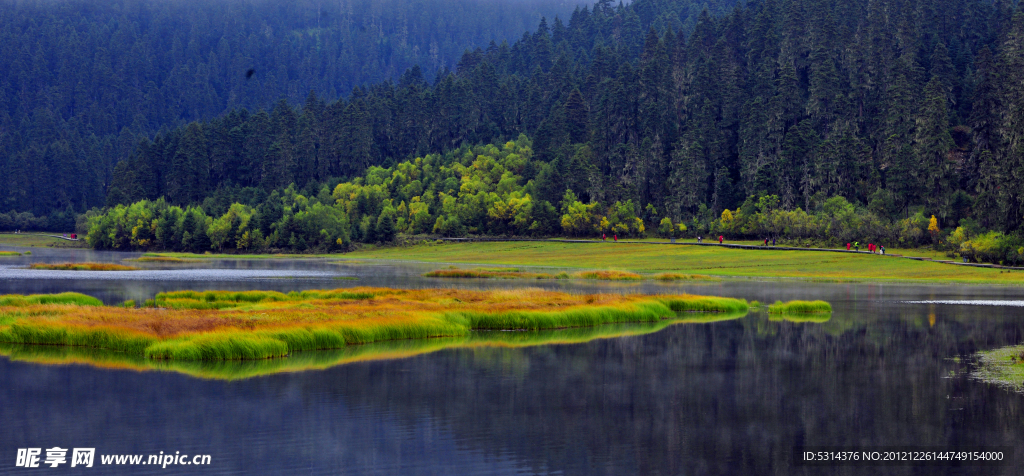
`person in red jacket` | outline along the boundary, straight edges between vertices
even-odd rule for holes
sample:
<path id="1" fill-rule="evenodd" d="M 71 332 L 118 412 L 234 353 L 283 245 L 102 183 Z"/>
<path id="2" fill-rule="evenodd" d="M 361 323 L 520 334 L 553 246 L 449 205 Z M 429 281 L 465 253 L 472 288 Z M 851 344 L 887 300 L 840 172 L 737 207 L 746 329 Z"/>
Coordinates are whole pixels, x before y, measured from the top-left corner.
<path id="1" fill-rule="evenodd" d="M 850 251 L 851 247 L 851 243 L 847 243 L 846 246 L 847 251 Z"/>
<path id="2" fill-rule="evenodd" d="M 724 239 L 722 235 L 718 236 L 720 244 L 722 244 Z"/>

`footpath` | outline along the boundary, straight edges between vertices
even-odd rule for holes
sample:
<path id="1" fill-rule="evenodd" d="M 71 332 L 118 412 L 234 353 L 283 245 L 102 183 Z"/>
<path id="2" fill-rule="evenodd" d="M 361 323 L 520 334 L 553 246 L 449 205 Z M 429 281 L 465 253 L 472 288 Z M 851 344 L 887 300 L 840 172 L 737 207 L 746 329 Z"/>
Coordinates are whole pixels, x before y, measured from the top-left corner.
<path id="1" fill-rule="evenodd" d="M 882 254 L 865 251 L 859 251 L 840 249 L 753 245 L 685 242 L 669 241 L 662 242 L 652 241 L 619 240 L 613 243 L 645 245 L 684 246 L 706 246 L 761 251 L 777 250 L 784 251 L 801 251 L 868 254 L 884 257 L 906 259 L 939 263 L 960 266 L 1014 270 L 1024 270 L 1024 267 L 1015 267 L 992 264 L 978 263 L 967 263 L 951 260 L 942 260 L 925 257 L 906 256 L 898 254 Z M 482 238 L 442 238 L 442 240 L 450 242 L 542 242 L 587 244 L 608 243 L 602 240 L 556 239 L 522 238 Z"/>

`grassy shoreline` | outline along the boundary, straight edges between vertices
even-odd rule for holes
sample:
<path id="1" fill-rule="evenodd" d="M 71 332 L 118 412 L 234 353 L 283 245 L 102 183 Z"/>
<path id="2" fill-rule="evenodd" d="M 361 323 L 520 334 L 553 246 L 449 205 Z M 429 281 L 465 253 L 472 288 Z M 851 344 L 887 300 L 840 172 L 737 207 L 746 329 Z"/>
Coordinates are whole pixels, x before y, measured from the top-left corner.
<path id="1" fill-rule="evenodd" d="M 345 254 L 342 258 L 482 265 L 534 266 L 576 269 L 621 269 L 646 275 L 664 273 L 706 276 L 718 278 L 788 278 L 824 282 L 848 282 L 869 281 L 1023 285 L 1024 271 L 1012 271 L 989 268 L 970 267 L 868 254 L 816 252 L 812 251 L 752 250 L 702 246 L 657 246 L 633 243 L 486 242 L 422 244 L 412 246 L 361 250 Z"/>
<path id="2" fill-rule="evenodd" d="M 415 245 L 387 247 L 369 247 L 343 254 L 227 254 L 147 253 L 139 261 L 196 261 L 208 259 L 331 259 L 340 263 L 375 260 L 472 265 L 498 265 L 524 267 L 557 268 L 572 270 L 618 269 L 643 275 L 684 276 L 700 276 L 714 278 L 790 279 L 842 283 L 869 281 L 894 282 L 1024 285 L 1024 271 L 962 266 L 868 254 L 832 253 L 811 251 L 734 249 L 712 246 L 658 246 L 641 243 L 619 242 L 570 243 L 566 242 L 475 242 L 459 243 L 426 241 Z"/>
<path id="3" fill-rule="evenodd" d="M 537 330 L 589 327 L 610 323 L 653 322 L 675 318 L 679 312 L 716 313 L 746 313 L 748 303 L 737 299 L 687 295 L 664 295 L 654 296 L 599 294 L 581 295 L 531 289 L 503 291 L 475 291 L 451 289 L 401 290 L 382 288 L 356 288 L 283 294 L 267 291 L 235 292 L 218 291 L 161 293 L 143 309 L 99 305 L 87 296 L 66 293 L 59 299 L 48 296 L 0 296 L 0 341 L 9 344 L 40 344 L 95 348 L 158 361 L 256 360 L 284 357 L 297 351 L 345 348 L 349 345 L 401 340 L 467 336 L 474 330 Z"/>
<path id="4" fill-rule="evenodd" d="M 79 249 L 88 247 L 84 240 L 72 241 L 56 238 L 45 233 L 15 233 L 8 232 L 4 233 L 0 233 L 0 245 L 23 247 L 46 247 Z"/>

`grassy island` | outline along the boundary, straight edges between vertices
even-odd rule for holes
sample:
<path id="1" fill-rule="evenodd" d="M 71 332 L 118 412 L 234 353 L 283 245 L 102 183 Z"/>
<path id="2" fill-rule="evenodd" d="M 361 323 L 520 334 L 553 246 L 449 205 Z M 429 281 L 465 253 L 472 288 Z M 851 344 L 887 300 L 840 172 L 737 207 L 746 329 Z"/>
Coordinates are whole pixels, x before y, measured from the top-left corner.
<path id="1" fill-rule="evenodd" d="M 55 264 L 47 263 L 34 263 L 30 265 L 30 269 L 45 270 L 61 270 L 84 271 L 128 271 L 139 270 L 139 268 L 135 267 L 110 263 L 101 263 L 84 262 L 80 263 L 59 263 Z"/>
<path id="2" fill-rule="evenodd" d="M 16 257 L 21 256 L 21 252 L 9 251 L 0 251 L 0 257 Z"/>
<path id="3" fill-rule="evenodd" d="M 582 344 L 593 340 L 645 335 L 660 331 L 671 325 L 702 324 L 738 319 L 745 316 L 747 312 L 690 313 L 679 317 L 652 322 L 620 323 L 588 327 L 518 332 L 486 331 L 473 332 L 463 336 L 385 341 L 312 352 L 293 352 L 286 358 L 255 360 L 218 360 L 214 361 L 156 360 L 141 356 L 84 347 L 13 344 L 0 343 L 0 354 L 13 360 L 46 365 L 82 364 L 103 368 L 143 371 L 172 371 L 204 379 L 237 380 L 279 373 L 323 369 L 339 365 L 367 361 L 401 359 L 448 349 L 473 349 L 516 348 L 549 345 Z"/>
<path id="4" fill-rule="evenodd" d="M 1024 392 L 1024 345 L 1005 347 L 988 351 L 980 352 L 978 356 L 978 366 L 972 375 L 982 381 L 1005 387 L 1017 392 Z"/>
<path id="5" fill-rule="evenodd" d="M 813 314 L 832 313 L 832 306 L 827 302 L 819 300 L 811 301 L 794 300 L 786 302 L 777 301 L 768 307 L 769 314 Z"/>
<path id="6" fill-rule="evenodd" d="M 658 295 L 572 294 L 531 289 L 496 291 L 477 291 L 446 289 L 404 290 L 381 288 L 357 288 L 333 290 L 293 292 L 288 294 L 267 291 L 233 292 L 222 291 L 161 293 L 140 309 L 100 305 L 90 297 L 66 292 L 59 299 L 46 295 L 0 297 L 0 342 L 11 344 L 40 344 L 104 349 L 151 360 L 197 361 L 202 360 L 252 360 L 284 357 L 295 351 L 344 348 L 349 345 L 398 340 L 468 336 L 472 330 L 536 330 L 586 327 L 609 323 L 654 322 L 678 317 L 677 312 L 743 313 L 748 309 L 745 300 L 689 295 Z"/>

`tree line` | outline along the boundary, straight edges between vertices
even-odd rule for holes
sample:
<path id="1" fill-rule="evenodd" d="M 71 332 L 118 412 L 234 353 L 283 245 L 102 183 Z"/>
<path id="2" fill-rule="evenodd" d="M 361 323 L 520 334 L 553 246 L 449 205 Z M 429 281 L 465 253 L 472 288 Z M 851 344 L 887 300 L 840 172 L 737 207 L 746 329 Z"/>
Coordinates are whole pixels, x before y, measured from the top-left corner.
<path id="1" fill-rule="evenodd" d="M 683 238 L 727 236 L 729 240 L 770 238 L 783 244 L 840 246 L 853 241 L 911 248 L 929 243 L 976 260 L 1018 263 L 1024 260 L 1024 242 L 1016 237 L 982 229 L 974 220 L 963 219 L 959 228 L 943 230 L 935 216 L 927 217 L 920 211 L 910 217 L 893 220 L 885 217 L 884 211 L 854 204 L 837 195 L 810 210 L 784 208 L 778 195 L 749 196 L 738 208 L 715 215 L 706 206 L 688 220 L 678 220 L 649 203 L 643 204 L 630 200 L 602 203 L 594 201 L 584 202 L 569 188 L 556 203 L 541 199 L 536 180 L 527 180 L 523 174 L 539 168 L 538 176 L 551 173 L 551 165 L 535 157 L 532 143 L 525 135 L 507 143 L 461 148 L 445 154 L 426 155 L 385 168 L 371 165 L 364 175 L 350 181 L 298 190 L 293 184 L 267 194 L 257 187 L 235 189 L 204 200 L 202 205 L 178 207 L 161 198 L 154 201 L 145 200 L 83 215 L 81 231 L 94 248 L 120 250 L 166 250 L 200 252 L 258 252 L 272 250 L 327 252 L 348 250 L 354 242 L 385 243 L 394 240 L 397 234 L 459 237 L 469 235 L 634 238 L 648 237 Z"/>
<path id="2" fill-rule="evenodd" d="M 1020 227 L 1024 204 L 1021 112 L 1024 108 L 1024 13 L 1007 3 L 966 0 L 803 1 L 768 0 L 740 5 L 717 16 L 681 0 L 639 0 L 616 8 L 607 1 L 574 11 L 567 23 L 542 21 L 538 29 L 516 42 L 466 52 L 453 71 L 428 82 L 419 68 L 410 68 L 399 80 L 356 89 L 345 99 L 327 103 L 311 92 L 301 107 L 282 101 L 269 110 L 238 110 L 209 121 L 190 123 L 144 142 L 115 171 L 107 197 L 110 204 L 162 197 L 175 204 L 197 203 L 222 187 L 279 188 L 293 182 L 300 188 L 360 175 L 370 167 L 389 167 L 405 159 L 476 144 L 500 143 L 527 133 L 536 157 L 544 166 L 523 170 L 523 180 L 534 181 L 535 199 L 559 204 L 567 188 L 583 202 L 649 204 L 677 221 L 738 207 L 750 196 L 777 195 L 783 208 L 813 210 L 837 195 L 890 221 L 934 214 L 945 225 L 970 217 L 983 228 L 1014 234 Z"/>

